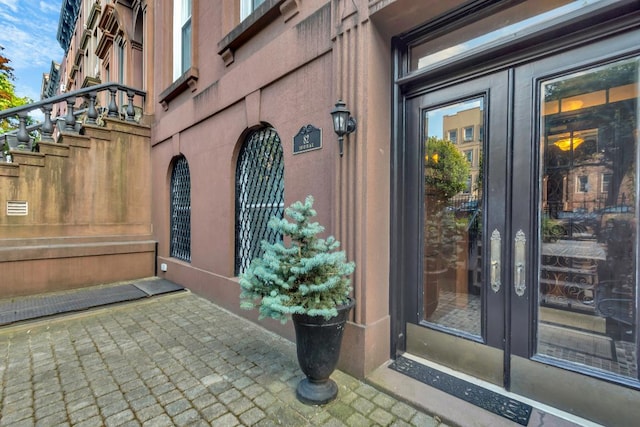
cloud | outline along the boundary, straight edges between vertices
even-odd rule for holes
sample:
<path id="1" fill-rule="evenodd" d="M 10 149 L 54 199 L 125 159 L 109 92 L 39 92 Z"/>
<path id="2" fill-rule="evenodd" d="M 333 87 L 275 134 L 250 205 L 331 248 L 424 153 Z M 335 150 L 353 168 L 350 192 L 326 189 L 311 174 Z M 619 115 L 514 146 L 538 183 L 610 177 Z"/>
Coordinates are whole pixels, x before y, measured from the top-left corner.
<path id="1" fill-rule="evenodd" d="M 51 4 L 51 3 L 43 1 L 39 1 L 39 7 L 42 12 L 46 14 L 56 14 L 60 12 L 60 5 Z"/>
<path id="2" fill-rule="evenodd" d="M 0 6 L 8 7 L 13 13 L 17 13 L 18 11 L 18 0 L 0 0 Z"/>
<path id="3" fill-rule="evenodd" d="M 38 99 L 42 80 L 42 74 L 50 71 L 51 61 L 60 61 L 64 53 L 56 40 L 61 0 L 0 0 L 0 45 L 4 47 L 3 55 L 10 59 L 10 66 L 14 69 L 16 92 L 17 96 L 27 96 L 33 99 Z"/>

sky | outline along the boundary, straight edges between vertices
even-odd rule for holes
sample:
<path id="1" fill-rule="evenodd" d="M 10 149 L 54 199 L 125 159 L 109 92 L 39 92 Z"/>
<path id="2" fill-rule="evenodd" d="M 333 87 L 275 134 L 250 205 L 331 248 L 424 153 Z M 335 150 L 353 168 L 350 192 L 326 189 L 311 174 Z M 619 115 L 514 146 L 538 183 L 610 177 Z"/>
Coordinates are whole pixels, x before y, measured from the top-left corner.
<path id="1" fill-rule="evenodd" d="M 62 0 L 0 0 L 0 46 L 4 47 L 2 54 L 12 61 L 8 64 L 14 69 L 15 80 L 13 82 L 17 97 L 29 97 L 35 101 L 40 99 L 40 93 L 42 82 L 42 75 L 50 71 L 52 61 L 61 62 L 64 53 L 56 38 Z"/>

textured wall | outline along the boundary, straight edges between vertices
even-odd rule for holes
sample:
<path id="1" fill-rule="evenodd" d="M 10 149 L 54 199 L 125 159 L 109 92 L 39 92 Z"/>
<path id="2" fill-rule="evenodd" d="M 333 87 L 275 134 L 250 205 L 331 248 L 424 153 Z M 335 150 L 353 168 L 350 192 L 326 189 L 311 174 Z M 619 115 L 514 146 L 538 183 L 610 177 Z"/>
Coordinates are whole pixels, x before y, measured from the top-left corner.
<path id="1" fill-rule="evenodd" d="M 151 199 L 149 131 L 148 127 L 108 120 L 106 128 L 86 126 L 86 135 L 63 134 L 57 144 L 40 143 L 40 153 L 13 153 L 14 164 L 0 164 L 0 269 L 3 273 L 0 285 L 0 297 L 56 290 L 154 275 L 155 242 L 151 239 Z M 28 214 L 23 216 L 8 215 L 5 206 L 12 201 L 28 201 Z"/>

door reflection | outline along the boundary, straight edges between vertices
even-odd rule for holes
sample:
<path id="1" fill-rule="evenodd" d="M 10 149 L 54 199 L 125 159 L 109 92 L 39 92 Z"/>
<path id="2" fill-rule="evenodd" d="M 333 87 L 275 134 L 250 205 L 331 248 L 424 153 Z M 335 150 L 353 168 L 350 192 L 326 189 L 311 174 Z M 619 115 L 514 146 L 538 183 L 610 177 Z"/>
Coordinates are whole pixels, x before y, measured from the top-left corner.
<path id="1" fill-rule="evenodd" d="M 636 154 L 637 140 L 638 60 L 634 59 L 592 69 L 542 83 L 541 127 L 543 163 L 541 177 L 541 201 L 540 205 L 541 231 L 539 284 L 538 353 L 629 377 L 637 378 L 636 255 L 636 191 L 637 169 Z"/>
<path id="2" fill-rule="evenodd" d="M 424 204 L 425 208 L 424 231 L 423 319 L 432 324 L 477 336 L 481 335 L 482 256 L 481 252 L 482 216 L 482 161 L 484 130 L 484 98 L 475 98 L 424 112 L 425 133 L 428 137 L 424 144 Z"/>

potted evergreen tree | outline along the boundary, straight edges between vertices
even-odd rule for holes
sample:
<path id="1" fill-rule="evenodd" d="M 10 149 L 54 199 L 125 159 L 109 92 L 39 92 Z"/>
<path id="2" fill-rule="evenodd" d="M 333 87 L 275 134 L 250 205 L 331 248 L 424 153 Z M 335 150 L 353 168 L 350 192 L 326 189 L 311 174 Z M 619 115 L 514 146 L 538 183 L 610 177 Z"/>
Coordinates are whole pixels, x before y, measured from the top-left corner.
<path id="1" fill-rule="evenodd" d="M 272 217 L 269 222 L 269 226 L 283 236 L 289 244 L 282 241 L 274 243 L 262 241 L 263 256 L 253 260 L 245 272 L 240 275 L 241 295 L 241 307 L 247 309 L 258 308 L 260 318 L 271 317 L 284 323 L 291 317 L 295 326 L 298 362 L 306 377 L 298 384 L 296 395 L 300 401 L 310 404 L 325 404 L 337 397 L 338 387 L 329 377 L 337 365 L 344 327 L 348 314 L 355 302 L 350 296 L 352 290 L 348 276 L 353 273 L 355 266 L 353 262 L 347 262 L 345 252 L 337 250 L 341 244 L 332 236 L 322 239 L 317 236 L 325 230 L 319 223 L 310 221 L 317 214 L 313 207 L 313 197 L 308 196 L 304 203 L 297 201 L 285 210 L 285 215 L 291 219 Z"/>

